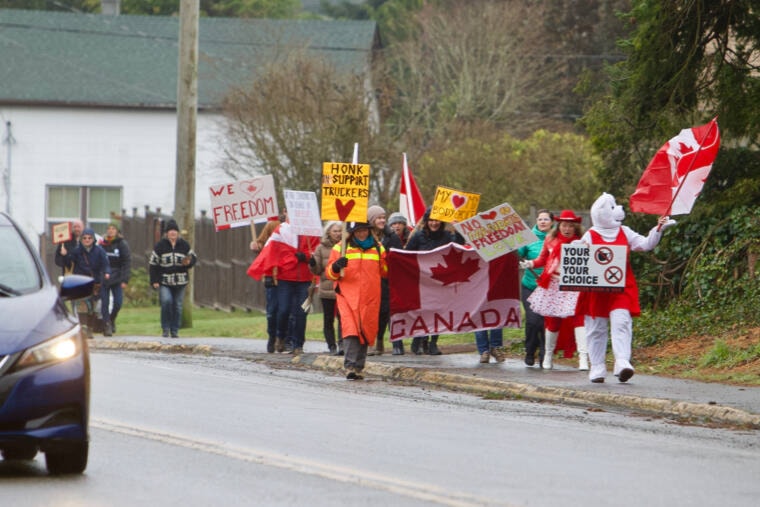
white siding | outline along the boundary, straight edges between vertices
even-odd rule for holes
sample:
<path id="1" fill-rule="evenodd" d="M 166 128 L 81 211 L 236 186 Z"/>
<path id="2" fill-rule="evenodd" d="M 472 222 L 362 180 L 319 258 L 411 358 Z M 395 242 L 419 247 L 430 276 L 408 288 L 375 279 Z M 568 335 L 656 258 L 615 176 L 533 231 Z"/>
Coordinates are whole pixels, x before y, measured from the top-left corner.
<path id="1" fill-rule="evenodd" d="M 0 107 L 0 139 L 5 140 L 7 136 L 6 122 L 10 122 L 15 143 L 11 144 L 11 213 L 34 240 L 45 228 L 45 185 L 119 186 L 123 188 L 123 206 L 130 215 L 134 206 L 141 215 L 146 205 L 153 209 L 160 206 L 165 213 L 173 212 L 176 165 L 176 114 L 172 111 L 148 111 L 43 107 Z M 208 187 L 212 184 L 231 180 L 220 169 L 223 156 L 221 138 L 218 130 L 223 121 L 222 116 L 199 113 L 197 130 L 196 185 L 196 216 L 204 209 L 209 209 Z M 4 141 L 0 146 L 0 171 L 4 176 L 8 168 L 8 146 Z M 7 199 L 4 186 L 0 185 L 0 209 L 5 210 Z"/>

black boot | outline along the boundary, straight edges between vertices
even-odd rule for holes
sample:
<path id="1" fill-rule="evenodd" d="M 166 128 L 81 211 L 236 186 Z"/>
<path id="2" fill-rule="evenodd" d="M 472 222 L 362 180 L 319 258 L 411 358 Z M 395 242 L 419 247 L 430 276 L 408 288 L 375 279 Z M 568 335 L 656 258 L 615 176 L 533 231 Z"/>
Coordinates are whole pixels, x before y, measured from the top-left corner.
<path id="1" fill-rule="evenodd" d="M 428 354 L 431 355 L 442 355 L 442 353 L 438 347 L 437 345 L 438 337 L 439 336 L 433 336 L 430 338 L 430 342 L 428 350 Z"/>
<path id="2" fill-rule="evenodd" d="M 422 341 L 422 337 L 414 337 L 412 340 L 411 349 L 412 353 L 416 355 L 418 355 L 422 354 L 421 349 L 420 351 Z"/>
<path id="3" fill-rule="evenodd" d="M 422 337 L 421 342 L 421 344 L 422 354 L 428 355 L 430 353 L 429 350 L 429 343 L 427 335 L 426 337 Z"/>
<path id="4" fill-rule="evenodd" d="M 276 337 L 272 336 L 268 338 L 267 347 L 267 353 L 274 353 L 275 351 Z"/>
<path id="5" fill-rule="evenodd" d="M 112 333 L 116 333 L 116 325 L 115 325 L 117 314 L 118 316 L 119 311 L 118 310 L 116 311 L 112 311 L 110 315 L 111 329 Z"/>
<path id="6" fill-rule="evenodd" d="M 399 340 L 400 341 L 393 342 L 393 349 L 392 354 L 395 355 L 404 355 L 404 350 L 403 341 Z"/>

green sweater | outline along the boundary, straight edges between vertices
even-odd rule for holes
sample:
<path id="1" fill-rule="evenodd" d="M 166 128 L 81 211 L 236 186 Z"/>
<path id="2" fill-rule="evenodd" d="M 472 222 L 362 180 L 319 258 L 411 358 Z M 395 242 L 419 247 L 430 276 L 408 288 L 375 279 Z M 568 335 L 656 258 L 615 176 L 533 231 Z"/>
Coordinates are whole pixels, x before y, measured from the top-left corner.
<path id="1" fill-rule="evenodd" d="M 523 246 L 518 249 L 518 254 L 522 259 L 531 260 L 536 259 L 539 255 L 543 247 L 543 244 L 547 233 L 539 230 L 537 226 L 534 226 L 532 231 L 538 239 L 536 242 Z M 535 289 L 537 285 L 536 278 L 543 272 L 543 268 L 535 268 L 531 270 L 527 268 L 525 271 L 521 281 L 522 285 L 531 290 Z"/>

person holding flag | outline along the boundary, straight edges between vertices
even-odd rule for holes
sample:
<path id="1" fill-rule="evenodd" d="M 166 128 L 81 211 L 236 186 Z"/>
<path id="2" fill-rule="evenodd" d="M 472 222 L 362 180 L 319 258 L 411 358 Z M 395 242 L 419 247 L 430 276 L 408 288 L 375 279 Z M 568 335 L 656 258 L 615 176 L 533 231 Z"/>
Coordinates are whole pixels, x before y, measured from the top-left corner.
<path id="1" fill-rule="evenodd" d="M 667 216 L 659 217 L 657 226 L 651 229 L 646 237 L 621 224 L 625 216 L 622 206 L 616 204 L 615 199 L 611 194 L 603 193 L 594 203 L 591 208 L 592 227 L 582 236 L 581 241 L 590 245 L 614 245 L 625 246 L 627 250 L 625 285 L 623 292 L 581 292 L 577 305 L 577 314 L 583 314 L 587 337 L 590 365 L 589 378 L 592 383 L 604 383 L 606 374 L 606 364 L 605 360 L 609 330 L 615 359 L 613 372 L 620 382 L 627 382 L 634 374 L 634 369 L 631 364 L 632 318 L 640 315 L 639 296 L 635 277 L 630 264 L 630 251 L 648 251 L 654 249 L 660 241 L 663 231 L 676 223 Z"/>

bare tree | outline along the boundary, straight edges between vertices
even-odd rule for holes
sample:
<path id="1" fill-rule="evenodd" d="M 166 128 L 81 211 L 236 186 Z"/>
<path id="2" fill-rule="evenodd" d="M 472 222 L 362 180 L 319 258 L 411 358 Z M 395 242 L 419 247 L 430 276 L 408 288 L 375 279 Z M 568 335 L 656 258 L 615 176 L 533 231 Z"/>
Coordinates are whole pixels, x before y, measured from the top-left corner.
<path id="1" fill-rule="evenodd" d="M 552 115 L 552 99 L 556 97 L 564 62 L 547 54 L 541 7 L 534 2 L 482 0 L 464 2 L 444 2 L 442 6 L 429 4 L 417 14 L 418 33 L 408 40 L 389 48 L 387 57 L 393 76 L 395 126 L 398 137 L 412 136 L 415 143 L 423 145 L 447 130 L 448 125 L 453 122 L 489 121 L 512 134 L 527 134 L 538 126 L 547 127 L 547 117 Z"/>
<path id="2" fill-rule="evenodd" d="M 224 171 L 231 176 L 272 174 L 278 189 L 312 190 L 318 192 L 321 187 L 322 163 L 332 161 L 350 161 L 355 142 L 360 145 L 360 162 L 371 164 L 370 200 L 381 203 L 387 202 L 388 157 L 387 146 L 380 133 L 372 90 L 367 86 L 368 76 L 342 73 L 327 61 L 309 57 L 306 51 L 298 50 L 272 62 L 258 73 L 259 77 L 248 86 L 233 89 L 223 101 L 224 113 L 227 119 L 227 160 Z"/>

